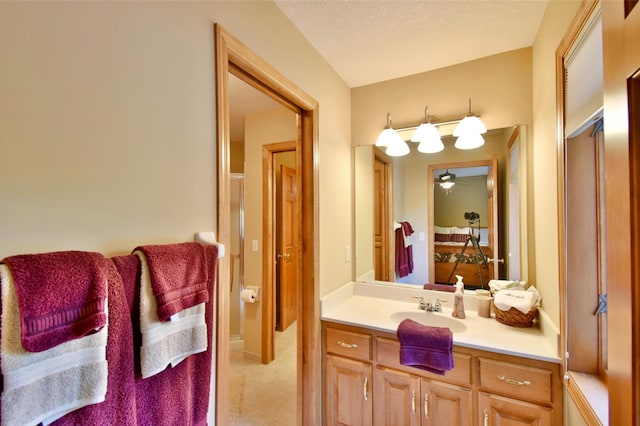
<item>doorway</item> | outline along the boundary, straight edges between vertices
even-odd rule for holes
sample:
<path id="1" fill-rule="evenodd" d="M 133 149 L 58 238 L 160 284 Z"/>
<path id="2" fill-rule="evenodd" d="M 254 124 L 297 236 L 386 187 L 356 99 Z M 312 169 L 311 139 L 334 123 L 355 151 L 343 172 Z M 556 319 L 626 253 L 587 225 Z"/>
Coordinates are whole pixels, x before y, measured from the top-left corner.
<path id="1" fill-rule="evenodd" d="M 316 101 L 287 79 L 219 25 L 214 23 L 215 40 L 216 100 L 217 165 L 218 209 L 217 225 L 219 241 L 228 245 L 230 225 L 229 190 L 229 154 L 230 146 L 228 77 L 231 73 L 298 114 L 298 137 L 296 151 L 298 200 L 297 211 L 300 222 L 298 226 L 299 236 L 298 256 L 300 262 L 296 272 L 299 285 L 297 312 L 297 361 L 296 424 L 319 424 L 321 400 L 320 350 L 318 278 L 318 271 L 316 258 L 318 229 L 317 156 L 318 147 L 317 136 L 318 106 Z M 225 257 L 218 265 L 218 285 L 216 295 L 216 364 L 215 387 L 215 424 L 229 424 L 229 404 L 227 392 L 229 388 L 229 355 L 226 349 L 229 345 L 229 297 L 228 288 L 230 277 L 229 261 Z M 270 262 L 273 266 L 273 259 L 263 255 L 263 266 Z"/>

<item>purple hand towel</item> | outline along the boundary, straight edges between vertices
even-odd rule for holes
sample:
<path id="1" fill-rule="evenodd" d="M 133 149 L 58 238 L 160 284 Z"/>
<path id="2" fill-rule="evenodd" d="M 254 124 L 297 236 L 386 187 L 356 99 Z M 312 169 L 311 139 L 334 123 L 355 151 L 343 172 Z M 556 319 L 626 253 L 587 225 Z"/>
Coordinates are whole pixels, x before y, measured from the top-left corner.
<path id="1" fill-rule="evenodd" d="M 207 301 L 209 300 L 208 288 L 210 277 L 211 266 L 207 259 L 205 247 L 198 242 L 161 245 L 150 245 L 137 247 L 134 252 L 138 250 L 144 254 L 149 268 L 152 290 L 158 306 L 158 318 L 162 321 L 167 321 L 172 315 Z"/>
<path id="2" fill-rule="evenodd" d="M 88 335 L 101 329 L 107 324 L 107 315 L 105 311 L 107 292 L 107 260 L 99 253 L 76 251 L 66 251 L 38 254 L 30 254 L 7 257 L 3 261 L 10 269 L 15 285 L 21 320 L 21 339 L 23 348 L 30 352 L 41 352 L 52 348 L 62 343 Z"/>
<path id="3" fill-rule="evenodd" d="M 417 368 L 441 375 L 444 375 L 445 371 L 453 368 L 452 339 L 452 334 L 449 328 L 425 326 L 409 319 L 405 319 L 399 325 L 397 331 L 397 336 L 400 343 L 400 364 Z"/>
<path id="4" fill-rule="evenodd" d="M 440 284 L 432 284 L 426 283 L 428 284 L 424 284 L 424 289 L 428 290 L 432 290 L 448 292 L 455 292 L 456 288 L 454 285 Z"/>

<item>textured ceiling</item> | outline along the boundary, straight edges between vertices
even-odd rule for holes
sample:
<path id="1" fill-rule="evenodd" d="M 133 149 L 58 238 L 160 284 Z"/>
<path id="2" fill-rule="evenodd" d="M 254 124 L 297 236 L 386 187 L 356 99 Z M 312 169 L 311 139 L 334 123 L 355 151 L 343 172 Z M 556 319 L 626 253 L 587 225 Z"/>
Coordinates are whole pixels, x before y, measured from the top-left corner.
<path id="1" fill-rule="evenodd" d="M 532 46 L 547 4 L 547 0 L 396 0 L 392 1 L 368 0 L 275 0 L 276 4 L 351 88 L 440 68 L 524 47 Z"/>

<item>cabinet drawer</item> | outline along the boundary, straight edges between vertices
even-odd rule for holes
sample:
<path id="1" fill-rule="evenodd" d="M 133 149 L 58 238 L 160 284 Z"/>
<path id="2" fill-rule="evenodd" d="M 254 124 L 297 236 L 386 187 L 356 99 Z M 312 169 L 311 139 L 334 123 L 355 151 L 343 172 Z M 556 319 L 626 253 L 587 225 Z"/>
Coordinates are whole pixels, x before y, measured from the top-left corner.
<path id="1" fill-rule="evenodd" d="M 371 357 L 371 336 L 366 334 L 358 333 L 326 327 L 326 348 L 327 352 L 346 356 L 357 359 L 370 361 Z"/>
<path id="2" fill-rule="evenodd" d="M 552 404 L 552 371 L 546 369 L 492 360 L 484 358 L 479 358 L 479 382 L 480 386 L 488 390 L 527 400 L 532 400 Z"/>
<path id="3" fill-rule="evenodd" d="M 442 377 L 460 384 L 470 385 L 471 381 L 471 355 L 453 352 L 454 367 L 452 370 L 446 371 L 444 376 L 442 376 L 408 366 L 401 365 L 399 359 L 400 343 L 395 340 L 380 337 L 376 337 L 376 361 L 381 364 L 394 368 L 406 371 L 410 371 L 414 374 L 422 376 L 442 379 Z"/>

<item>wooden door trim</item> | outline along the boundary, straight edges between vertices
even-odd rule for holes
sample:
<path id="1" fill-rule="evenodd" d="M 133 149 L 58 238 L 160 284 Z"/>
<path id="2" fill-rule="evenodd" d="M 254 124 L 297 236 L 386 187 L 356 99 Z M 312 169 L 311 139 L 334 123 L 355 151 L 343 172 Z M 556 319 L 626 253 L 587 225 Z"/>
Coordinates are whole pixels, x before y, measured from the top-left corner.
<path id="1" fill-rule="evenodd" d="M 262 208 L 263 216 L 262 229 L 263 233 L 262 278 L 262 343 L 261 347 L 262 353 L 262 363 L 267 364 L 275 359 L 275 335 L 274 330 L 275 324 L 274 317 L 275 301 L 274 292 L 276 276 L 276 270 L 275 266 L 276 260 L 275 233 L 275 205 L 274 194 L 275 180 L 274 155 L 281 152 L 298 151 L 298 141 L 288 141 L 263 145 L 262 154 Z"/>
<path id="2" fill-rule="evenodd" d="M 299 214 L 301 219 L 299 227 L 300 242 L 299 293 L 297 340 L 297 423 L 313 425 L 320 422 L 321 390 L 320 361 L 318 244 L 319 225 L 318 218 L 318 103 L 258 56 L 216 22 L 214 26 L 216 103 L 217 173 L 217 228 L 219 240 L 224 244 L 230 244 L 230 196 L 229 192 L 230 166 L 229 160 L 230 136 L 228 78 L 229 72 L 238 73 L 254 82 L 254 87 L 299 113 L 298 129 L 299 148 L 296 155 L 296 162 L 299 166 L 298 183 Z M 228 424 L 229 411 L 228 396 L 229 356 L 228 352 L 229 302 L 228 287 L 230 275 L 228 258 L 223 258 L 219 263 L 216 297 L 216 356 L 215 401 L 210 401 L 210 406 L 215 406 L 215 423 L 221 425 Z"/>

